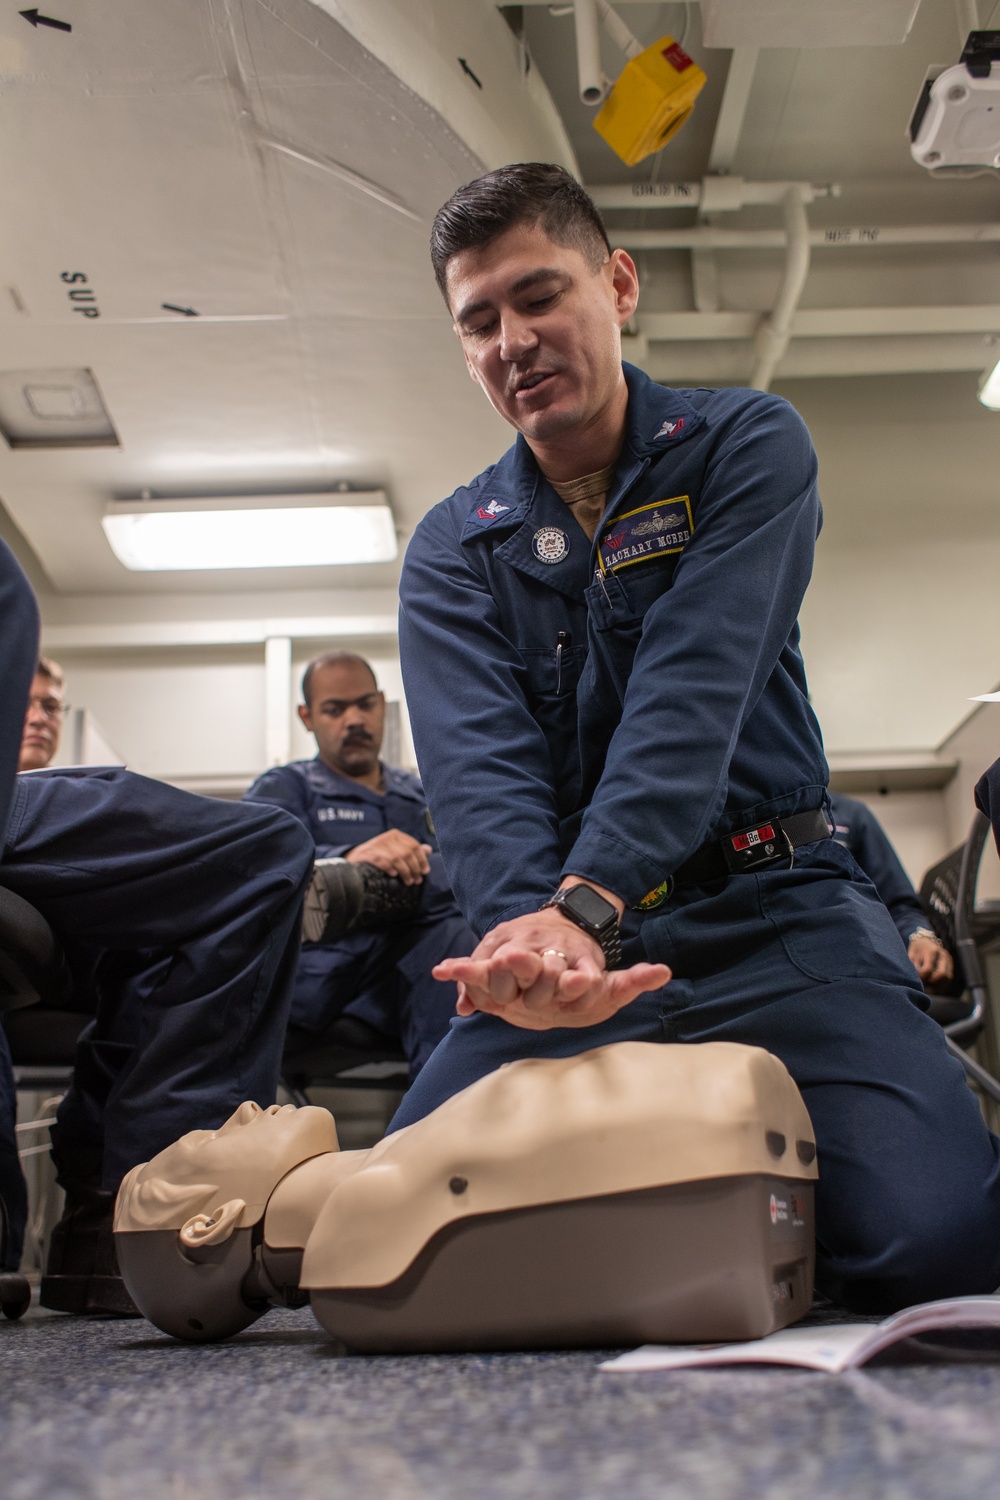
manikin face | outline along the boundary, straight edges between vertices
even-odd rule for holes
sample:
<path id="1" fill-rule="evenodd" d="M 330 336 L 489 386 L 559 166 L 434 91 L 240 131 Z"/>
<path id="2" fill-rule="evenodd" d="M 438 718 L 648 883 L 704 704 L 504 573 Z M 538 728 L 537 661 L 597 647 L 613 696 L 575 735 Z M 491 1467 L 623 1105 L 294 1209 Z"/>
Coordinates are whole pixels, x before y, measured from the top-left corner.
<path id="1" fill-rule="evenodd" d="M 272 1106 L 264 1110 L 250 1100 L 241 1105 L 219 1129 L 190 1132 L 158 1155 L 150 1165 L 159 1175 L 176 1184 L 212 1182 L 234 1172 L 247 1174 L 253 1178 L 282 1176 L 301 1161 L 317 1153 L 336 1149 L 336 1130 L 330 1112 L 318 1107 Z"/>
<path id="2" fill-rule="evenodd" d="M 310 686 L 311 703 L 299 707 L 299 715 L 304 725 L 315 737 L 321 759 L 332 769 L 354 779 L 369 775 L 376 769 L 383 738 L 385 715 L 385 700 L 369 670 L 360 664 L 347 662 L 318 668 L 314 671 Z"/>
<path id="3" fill-rule="evenodd" d="M 36 770 L 48 766 L 59 748 L 63 716 L 63 688 L 47 676 L 36 674 L 32 683 L 19 756 L 19 771 Z"/>
<path id="4" fill-rule="evenodd" d="M 622 380 L 619 332 L 634 312 L 639 292 L 634 264 L 625 252 L 617 249 L 597 271 L 579 250 L 554 243 L 541 227 L 520 224 L 481 249 L 464 251 L 450 259 L 447 269 L 448 300 L 470 373 L 498 412 L 533 445 L 549 443 L 588 426 L 609 406 Z"/>
<path id="5" fill-rule="evenodd" d="M 312 1157 L 338 1149 L 335 1123 L 328 1111 L 317 1107 L 273 1106 L 263 1110 L 253 1102 L 244 1102 L 219 1129 L 192 1131 L 128 1174 L 119 1197 L 115 1228 L 137 1229 L 178 1228 L 193 1214 L 202 1214 L 211 1206 L 234 1199 L 237 1216 L 246 1205 L 263 1205 L 279 1181 L 292 1169 Z"/>

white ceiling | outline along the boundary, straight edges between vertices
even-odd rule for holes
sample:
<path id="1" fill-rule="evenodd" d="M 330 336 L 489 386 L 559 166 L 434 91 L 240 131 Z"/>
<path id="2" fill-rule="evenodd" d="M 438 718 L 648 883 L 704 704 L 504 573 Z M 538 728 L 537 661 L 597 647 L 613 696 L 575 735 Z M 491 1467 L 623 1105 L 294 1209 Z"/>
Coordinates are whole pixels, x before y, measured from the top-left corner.
<path id="1" fill-rule="evenodd" d="M 98 521 L 110 497 L 313 490 L 339 481 L 387 489 L 404 540 L 429 506 L 500 453 L 510 435 L 467 379 L 427 265 L 426 238 L 432 213 L 459 182 L 506 159 L 574 159 L 587 183 L 700 180 L 708 170 L 732 54 L 702 46 L 700 5 L 621 3 L 619 12 L 642 42 L 678 35 L 709 76 L 692 120 L 658 157 L 625 169 L 591 128 L 593 113 L 578 101 L 572 19 L 535 3 L 523 7 L 523 44 L 488 0 L 59 0 L 72 34 L 32 27 L 12 8 L 0 16 L 0 184 L 0 370 L 84 365 L 94 370 L 123 447 L 46 452 L 0 448 L 0 498 L 33 552 L 46 621 L 71 638 L 121 643 L 130 628 L 150 644 L 161 620 L 189 633 L 208 620 L 228 620 L 241 639 L 258 639 L 262 619 L 391 617 L 398 566 L 203 574 L 130 575 L 110 554 Z M 966 712 L 965 694 L 1000 682 L 1000 618 L 992 607 L 1000 556 L 994 477 L 1000 470 L 1000 422 L 975 404 L 975 384 L 1000 332 L 1000 244 L 814 249 L 802 310 L 941 308 L 938 333 L 793 339 L 775 386 L 801 407 L 814 429 L 829 520 L 805 617 L 813 688 L 833 748 L 933 746 Z M 927 66 L 956 61 L 961 44 L 954 0 L 924 0 L 902 46 L 760 50 L 730 170 L 749 179 L 836 181 L 842 195 L 808 207 L 814 228 L 999 222 L 998 176 L 934 181 L 910 159 L 905 127 Z M 632 346 L 653 375 L 676 384 L 745 382 L 751 365 L 749 338 L 670 337 Z M 725 312 L 767 313 L 781 277 L 781 249 L 717 252 L 718 304 Z M 690 253 L 642 249 L 640 321 L 696 309 Z M 694 224 L 695 212 L 608 211 L 611 233 Z M 85 272 L 102 315 L 88 321 L 73 311 L 61 272 Z M 754 207 L 713 221 L 731 227 L 779 227 L 777 210 Z M 980 24 L 1000 23 L 1000 0 L 980 0 Z M 624 58 L 605 42 L 605 70 L 616 74 Z M 162 302 L 198 309 L 197 319 L 163 311 Z"/>
<path id="2" fill-rule="evenodd" d="M 387 489 L 404 539 L 427 506 L 503 448 L 505 433 L 465 376 L 427 261 L 429 219 L 445 197 L 484 165 L 442 117 L 357 42 L 344 25 L 304 0 L 65 0 L 58 13 L 74 27 L 72 34 L 31 26 L 13 10 L 0 16 L 0 131 L 7 144 L 0 169 L 7 208 L 0 224 L 0 332 L 3 369 L 79 366 L 92 368 L 121 439 L 121 450 L 0 451 L 0 496 L 58 591 L 86 592 L 392 585 L 396 567 L 137 576 L 111 555 L 98 521 L 111 497 L 316 490 L 337 482 Z M 523 89 L 521 50 L 495 7 L 459 0 L 492 58 L 475 62 L 498 104 L 489 126 L 501 158 L 536 151 L 573 160 L 538 75 Z M 486 135 L 476 87 L 449 57 L 450 74 L 470 135 Z M 85 274 L 100 317 L 83 317 L 62 274 Z M 395 12 L 419 20 L 419 6 L 400 0 Z M 198 311 L 197 318 L 162 310 L 164 302 Z"/>

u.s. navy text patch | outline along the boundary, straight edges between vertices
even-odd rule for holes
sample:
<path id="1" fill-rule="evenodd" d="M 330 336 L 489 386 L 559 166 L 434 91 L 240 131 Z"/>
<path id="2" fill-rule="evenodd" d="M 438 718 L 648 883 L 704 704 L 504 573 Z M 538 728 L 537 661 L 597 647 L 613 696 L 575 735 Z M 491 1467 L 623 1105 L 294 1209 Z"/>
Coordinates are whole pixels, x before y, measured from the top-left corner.
<path id="1" fill-rule="evenodd" d="M 604 529 L 600 538 L 598 552 L 602 572 L 613 572 L 652 558 L 681 551 L 692 538 L 694 527 L 690 499 L 685 495 L 654 502 L 613 518 Z"/>

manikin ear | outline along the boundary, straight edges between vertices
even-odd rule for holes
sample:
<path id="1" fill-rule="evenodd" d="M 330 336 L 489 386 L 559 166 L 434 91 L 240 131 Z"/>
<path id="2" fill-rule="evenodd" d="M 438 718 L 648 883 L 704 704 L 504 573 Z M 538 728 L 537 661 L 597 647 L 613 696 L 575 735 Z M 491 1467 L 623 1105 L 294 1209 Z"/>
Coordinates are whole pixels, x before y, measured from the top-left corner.
<path id="1" fill-rule="evenodd" d="M 179 1238 L 183 1246 L 193 1249 L 225 1242 L 237 1227 L 241 1215 L 246 1205 L 243 1200 L 234 1199 L 216 1209 L 211 1216 L 198 1214 L 189 1219 L 179 1231 Z"/>

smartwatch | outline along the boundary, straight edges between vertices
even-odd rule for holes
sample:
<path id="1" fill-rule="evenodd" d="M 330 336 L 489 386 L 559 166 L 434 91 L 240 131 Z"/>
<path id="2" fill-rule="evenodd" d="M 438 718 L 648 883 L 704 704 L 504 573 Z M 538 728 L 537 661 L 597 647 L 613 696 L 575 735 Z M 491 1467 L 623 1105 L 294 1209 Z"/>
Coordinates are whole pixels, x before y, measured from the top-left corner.
<path id="1" fill-rule="evenodd" d="M 597 941 L 603 952 L 607 971 L 620 967 L 622 956 L 617 910 L 614 905 L 585 883 L 558 890 L 540 909 L 556 908 L 568 919 Z"/>

